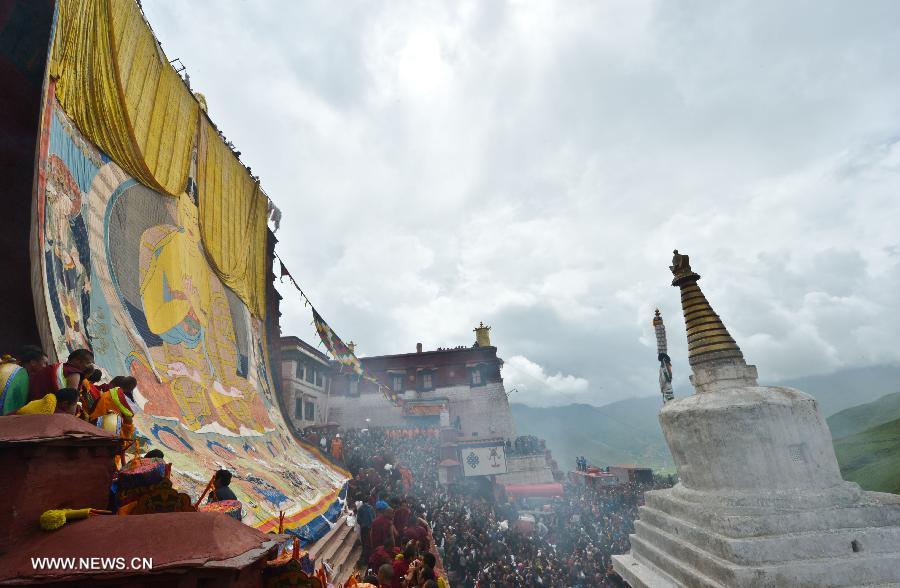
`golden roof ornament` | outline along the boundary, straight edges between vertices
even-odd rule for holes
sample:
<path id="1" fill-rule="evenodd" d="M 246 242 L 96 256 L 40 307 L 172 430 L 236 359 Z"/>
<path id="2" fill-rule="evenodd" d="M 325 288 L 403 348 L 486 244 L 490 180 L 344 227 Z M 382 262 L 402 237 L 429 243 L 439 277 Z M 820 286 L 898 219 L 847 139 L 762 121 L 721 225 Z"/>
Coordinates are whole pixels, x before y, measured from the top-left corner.
<path id="1" fill-rule="evenodd" d="M 689 256 L 681 254 L 675 249 L 671 269 L 674 276 L 672 285 L 680 288 L 682 305 L 688 340 L 689 362 L 691 366 L 725 362 L 746 365 L 741 350 L 707 300 L 697 283 L 701 276 L 691 269 Z"/>

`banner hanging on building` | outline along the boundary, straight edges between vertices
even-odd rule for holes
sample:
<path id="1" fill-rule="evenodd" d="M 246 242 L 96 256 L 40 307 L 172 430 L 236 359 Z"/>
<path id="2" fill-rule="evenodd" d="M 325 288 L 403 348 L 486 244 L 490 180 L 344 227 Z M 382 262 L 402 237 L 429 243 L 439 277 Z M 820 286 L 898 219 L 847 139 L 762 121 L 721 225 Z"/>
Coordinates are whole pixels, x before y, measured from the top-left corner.
<path id="1" fill-rule="evenodd" d="M 460 448 L 460 462 L 466 477 L 488 475 L 507 474 L 507 466 L 505 452 L 505 447 L 501 442 L 496 445 L 486 446 L 464 446 Z"/>

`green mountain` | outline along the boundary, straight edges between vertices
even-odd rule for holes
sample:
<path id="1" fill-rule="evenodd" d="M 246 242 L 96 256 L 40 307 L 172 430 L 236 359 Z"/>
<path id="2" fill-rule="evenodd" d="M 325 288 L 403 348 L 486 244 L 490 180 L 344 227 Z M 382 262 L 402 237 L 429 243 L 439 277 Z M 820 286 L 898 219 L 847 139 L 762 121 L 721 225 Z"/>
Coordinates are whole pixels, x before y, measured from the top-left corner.
<path id="1" fill-rule="evenodd" d="M 861 432 L 865 430 L 900 418 L 900 391 L 882 397 L 875 401 L 839 411 L 826 419 L 834 440 Z"/>
<path id="2" fill-rule="evenodd" d="M 545 439 L 555 458 L 564 471 L 574 469 L 574 458 L 583 454 L 594 465 L 636 464 L 661 469 L 670 469 L 674 466 L 656 417 L 662 402 L 659 396 L 623 400 L 599 407 L 583 404 L 541 408 L 512 403 L 511 408 L 518 435 L 534 435 Z"/>
<path id="3" fill-rule="evenodd" d="M 658 394 L 645 397 L 628 399 L 601 406 L 581 404 L 542 408 L 516 404 L 511 405 L 514 422 L 520 435 L 529 434 L 544 438 L 563 470 L 573 469 L 575 456 L 585 455 L 593 465 L 608 465 L 630 463 L 658 468 L 673 468 L 673 463 L 658 422 L 658 414 L 662 401 Z M 900 416 L 893 411 L 895 392 L 900 389 L 900 366 L 875 366 L 866 368 L 843 370 L 829 375 L 804 377 L 781 381 L 764 383 L 796 388 L 815 397 L 824 416 L 835 415 L 835 419 L 828 419 L 834 438 L 855 433 Z M 868 409 L 856 406 L 865 403 L 877 405 Z M 675 390 L 682 394 L 688 390 Z"/>
<path id="4" fill-rule="evenodd" d="M 862 368 L 846 369 L 831 374 L 796 378 L 772 383 L 774 385 L 784 386 L 798 389 L 815 397 L 823 414 L 829 416 L 848 408 L 874 401 L 885 395 L 900 391 L 900 366 L 889 365 Z M 760 371 L 764 374 L 764 366 Z M 771 382 L 760 380 L 767 384 Z"/>
<path id="5" fill-rule="evenodd" d="M 887 492 L 900 494 L 900 419 L 896 419 L 834 441 L 836 453 L 843 477 L 847 480 L 857 482 L 864 490 Z"/>

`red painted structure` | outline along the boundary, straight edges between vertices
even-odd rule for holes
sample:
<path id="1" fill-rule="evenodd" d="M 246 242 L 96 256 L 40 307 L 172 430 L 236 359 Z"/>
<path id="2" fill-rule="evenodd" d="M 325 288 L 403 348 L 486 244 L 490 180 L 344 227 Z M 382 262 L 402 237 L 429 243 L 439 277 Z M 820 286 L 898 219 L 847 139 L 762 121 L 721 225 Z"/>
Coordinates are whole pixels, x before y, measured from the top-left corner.
<path id="1" fill-rule="evenodd" d="M 88 508 L 105 509 L 109 499 L 110 483 L 115 470 L 114 457 L 121 449 L 121 439 L 69 414 L 0 416 L 0 494 L 5 505 L 0 510 L 0 554 L 14 550 L 18 551 L 22 542 L 41 533 L 38 522 L 40 516 L 45 510 L 61 508 Z"/>
<path id="2" fill-rule="evenodd" d="M 393 387 L 395 376 L 403 376 L 402 389 L 393 391 L 399 395 L 411 390 L 426 392 L 445 387 L 471 385 L 475 391 L 479 384 L 502 382 L 500 369 L 503 362 L 497 355 L 497 348 L 493 346 L 487 347 L 465 347 L 413 353 L 366 357 L 360 358 L 363 368 L 373 377 L 386 386 Z M 332 389 L 332 395 L 351 395 L 350 378 L 346 370 L 336 375 Z M 358 394 L 374 393 L 381 394 L 377 386 L 371 383 L 363 381 L 358 384 Z M 427 380 L 424 375 L 429 373 L 431 386 L 427 387 Z M 473 374 L 478 371 L 477 383 L 473 383 Z"/>
<path id="3" fill-rule="evenodd" d="M 125 516 L 103 515 L 70 522 L 57 531 L 45 532 L 39 526 L 40 515 L 48 509 L 106 509 L 115 468 L 113 457 L 121 450 L 122 439 L 68 414 L 0 416 L 0 492 L 5 504 L 0 510 L 0 585 L 52 584 L 59 586 L 96 586 L 263 587 L 262 571 L 284 537 L 268 535 L 220 513 L 181 512 Z M 35 569 L 32 557 L 86 558 L 63 569 Z M 123 558 L 112 565 L 126 569 L 100 569 L 101 562 L 90 558 Z M 152 570 L 133 569 L 135 558 L 152 560 Z"/>

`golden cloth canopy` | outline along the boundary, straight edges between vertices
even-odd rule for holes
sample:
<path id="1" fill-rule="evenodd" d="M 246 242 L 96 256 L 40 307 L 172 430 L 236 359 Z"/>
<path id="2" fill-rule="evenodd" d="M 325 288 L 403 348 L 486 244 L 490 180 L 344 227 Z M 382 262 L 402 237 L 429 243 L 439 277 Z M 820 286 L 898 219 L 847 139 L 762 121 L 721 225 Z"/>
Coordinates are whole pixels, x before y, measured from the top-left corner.
<path id="1" fill-rule="evenodd" d="M 51 50 L 50 73 L 56 80 L 56 98 L 81 131 L 132 177 L 158 192 L 178 197 L 187 187 L 195 136 L 199 135 L 197 179 L 199 190 L 200 224 L 204 248 L 211 264 L 223 282 L 236 293 L 256 317 L 265 317 L 265 301 L 267 200 L 258 185 L 205 116 L 201 117 L 199 103 L 167 60 L 134 0 L 59 0 L 56 30 Z"/>

